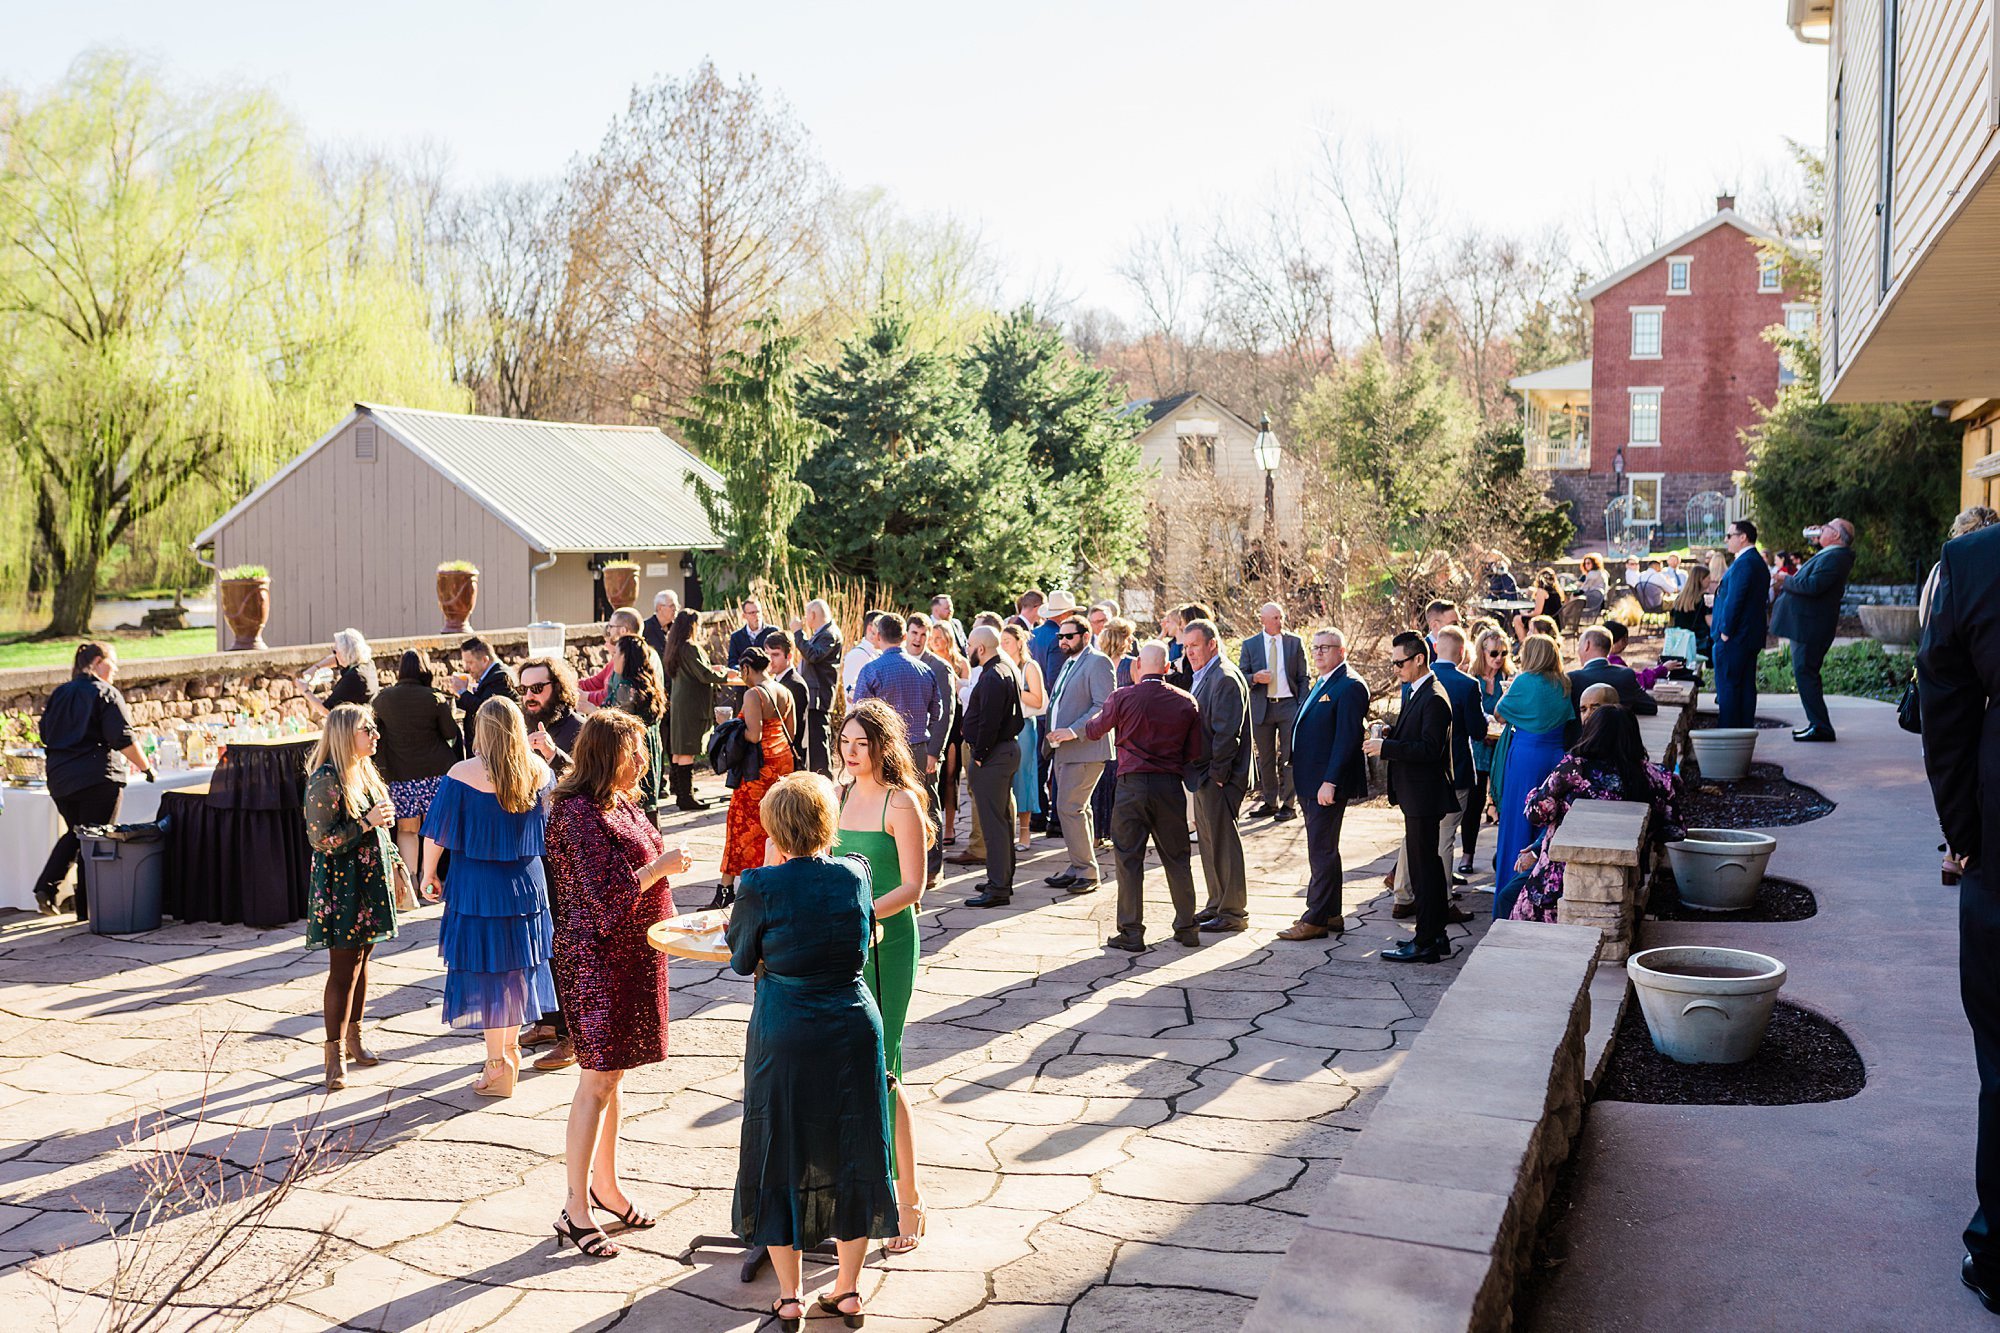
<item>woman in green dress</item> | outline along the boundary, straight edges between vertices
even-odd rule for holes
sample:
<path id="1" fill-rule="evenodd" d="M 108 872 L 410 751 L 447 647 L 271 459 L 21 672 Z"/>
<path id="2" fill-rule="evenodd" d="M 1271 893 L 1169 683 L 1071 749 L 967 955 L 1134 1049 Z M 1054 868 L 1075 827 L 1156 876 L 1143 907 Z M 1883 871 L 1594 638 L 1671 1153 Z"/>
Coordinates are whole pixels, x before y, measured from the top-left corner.
<path id="1" fill-rule="evenodd" d="M 694 797 L 692 785 L 695 759 L 706 751 L 708 734 L 714 726 L 715 690 L 728 682 L 728 673 L 713 667 L 695 636 L 698 620 L 696 612 L 684 609 L 676 616 L 666 638 L 662 664 L 670 679 L 669 726 L 672 761 L 670 779 L 678 810 L 699 811 L 710 807 Z"/>
<path id="2" fill-rule="evenodd" d="M 380 736 L 372 710 L 365 705 L 343 704 L 331 709 L 310 761 L 303 808 L 313 855 L 306 927 L 306 948 L 329 950 L 330 967 L 323 993 L 325 1085 L 329 1091 L 344 1088 L 344 1058 L 363 1068 L 379 1062 L 361 1043 L 361 1018 L 366 994 L 366 966 L 373 946 L 396 935 L 393 877 L 400 862 L 391 831 L 396 817 L 386 784 L 371 761 Z"/>
<path id="3" fill-rule="evenodd" d="M 900 1233 L 884 1247 L 891 1254 L 914 1251 L 925 1229 L 925 1212 L 917 1177 L 918 1165 L 910 1107 L 902 1088 L 902 1037 L 914 991 L 919 947 L 915 915 L 927 882 L 926 861 L 931 831 L 927 794 L 910 750 L 902 717 L 882 699 L 865 699 L 847 713 L 838 742 L 848 785 L 843 795 L 835 855 L 859 854 L 870 863 L 875 915 L 882 934 L 863 974 L 882 1017 L 886 1068 L 895 1107 L 894 1159 Z"/>
<path id="4" fill-rule="evenodd" d="M 647 764 L 641 778 L 640 803 L 648 817 L 656 821 L 662 802 L 663 747 L 660 727 L 666 710 L 665 686 L 655 672 L 652 654 L 640 637 L 633 635 L 617 640 L 611 650 L 613 671 L 606 683 L 605 705 L 633 715 L 644 727 Z"/>

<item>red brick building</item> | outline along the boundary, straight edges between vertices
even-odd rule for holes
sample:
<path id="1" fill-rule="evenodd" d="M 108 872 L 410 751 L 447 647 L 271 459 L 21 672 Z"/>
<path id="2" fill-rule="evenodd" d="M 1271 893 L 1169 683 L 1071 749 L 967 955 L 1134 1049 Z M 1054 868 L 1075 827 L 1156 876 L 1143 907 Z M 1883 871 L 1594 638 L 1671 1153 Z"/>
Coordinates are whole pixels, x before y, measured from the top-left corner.
<path id="1" fill-rule="evenodd" d="M 1581 540 L 1594 545 L 1604 537 L 1603 511 L 1614 495 L 1630 494 L 1632 519 L 1677 535 L 1685 530 L 1686 503 L 1698 492 L 1733 494 L 1745 461 L 1741 432 L 1757 421 L 1756 404 L 1768 405 L 1789 373 L 1764 334 L 1773 324 L 1809 325 L 1813 309 L 1785 290 L 1776 266 L 1763 260 L 1762 244 L 1775 238 L 1735 213 L 1733 197 L 1723 196 L 1716 214 L 1692 230 L 1581 292 L 1591 309 L 1593 358 L 1512 380 L 1523 399 L 1530 466 L 1549 472 L 1551 493 L 1573 502 Z"/>

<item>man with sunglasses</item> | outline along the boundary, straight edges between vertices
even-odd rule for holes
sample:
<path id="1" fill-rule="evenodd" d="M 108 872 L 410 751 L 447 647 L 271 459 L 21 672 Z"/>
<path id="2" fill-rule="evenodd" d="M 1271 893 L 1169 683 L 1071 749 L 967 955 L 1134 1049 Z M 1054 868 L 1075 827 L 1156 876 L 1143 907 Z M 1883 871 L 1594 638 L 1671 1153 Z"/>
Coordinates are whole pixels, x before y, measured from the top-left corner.
<path id="1" fill-rule="evenodd" d="M 571 766 L 571 756 L 585 719 L 578 713 L 579 689 L 575 673 L 563 659 L 545 656 L 527 659 L 518 670 L 518 686 L 531 747 L 558 777 Z M 547 1013 L 522 1033 L 519 1042 L 525 1050 L 547 1045 L 552 1048 L 532 1062 L 537 1070 L 552 1071 L 567 1068 L 578 1062 L 565 1018 L 559 1009 Z M 557 878 L 545 872 L 552 916 L 557 912 Z"/>
<path id="2" fill-rule="evenodd" d="M 1718 712 L 1718 726 L 1730 728 L 1754 728 L 1757 697 L 1757 660 L 1767 639 L 1767 614 L 1770 574 L 1766 561 L 1756 547 L 1757 529 L 1750 519 L 1732 522 L 1724 541 L 1733 558 L 1717 588 L 1712 611 L 1713 692 Z"/>
<path id="3" fill-rule="evenodd" d="M 1431 669 L 1424 638 L 1407 630 L 1393 639 L 1391 660 L 1398 681 L 1408 687 L 1407 698 L 1387 737 L 1372 737 L 1363 744 L 1363 753 L 1387 761 L 1389 800 L 1401 810 L 1406 831 L 1402 854 L 1415 900 L 1416 929 L 1413 938 L 1381 955 L 1387 961 L 1437 963 L 1452 954 L 1447 932 L 1448 886 L 1438 833 L 1444 816 L 1456 808 L 1451 759 L 1452 706 Z"/>
<path id="4" fill-rule="evenodd" d="M 1051 788 L 1054 793 L 1058 821 L 1068 855 L 1068 866 L 1045 879 L 1049 885 L 1079 894 L 1093 892 L 1099 887 L 1100 871 L 1095 855 L 1096 826 L 1091 798 L 1113 753 L 1109 736 L 1090 739 L 1080 733 L 1104 709 L 1117 685 L 1112 660 L 1094 647 L 1091 633 L 1082 616 L 1072 614 L 1058 626 L 1058 645 L 1063 659 L 1049 694 Z"/>

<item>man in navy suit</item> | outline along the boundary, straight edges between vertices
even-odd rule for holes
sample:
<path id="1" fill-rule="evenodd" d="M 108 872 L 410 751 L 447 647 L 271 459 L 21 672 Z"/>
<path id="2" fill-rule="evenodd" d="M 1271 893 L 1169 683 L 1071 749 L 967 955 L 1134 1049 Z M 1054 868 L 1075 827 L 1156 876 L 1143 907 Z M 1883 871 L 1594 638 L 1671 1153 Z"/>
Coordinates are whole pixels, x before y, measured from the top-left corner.
<path id="1" fill-rule="evenodd" d="M 1566 743 L 1574 744 L 1581 731 L 1580 703 L 1585 691 L 1592 685 L 1605 684 L 1617 691 L 1621 705 L 1637 715 L 1655 715 L 1658 710 L 1657 701 L 1639 685 L 1636 673 L 1628 667 L 1611 663 L 1609 659 L 1615 640 L 1613 631 L 1607 626 L 1591 626 L 1582 630 L 1578 637 L 1579 668 L 1567 673 L 1570 684 L 1570 696 L 1575 719 L 1566 730 Z"/>
<path id="2" fill-rule="evenodd" d="M 1262 633 L 1246 638 L 1240 648 L 1238 669 L 1250 686 L 1252 724 L 1261 804 L 1250 812 L 1253 817 L 1268 816 L 1281 822 L 1293 816 L 1294 782 L 1290 750 L 1292 733 L 1308 678 L 1304 645 L 1297 635 L 1284 631 L 1284 610 L 1273 601 L 1259 608 Z"/>
<path id="3" fill-rule="evenodd" d="M 1309 871 L 1305 909 L 1298 921 L 1278 934 L 1279 940 L 1304 941 L 1344 933 L 1344 910 L 1341 897 L 1343 873 L 1339 841 L 1347 804 L 1367 797 L 1367 770 L 1362 751 L 1369 695 L 1368 687 L 1346 668 L 1344 636 L 1339 629 L 1327 628 L 1313 633 L 1311 653 L 1317 676 L 1300 709 L 1293 733 L 1291 754 L 1304 817 Z"/>
<path id="4" fill-rule="evenodd" d="M 1766 561 L 1756 547 L 1757 531 L 1754 522 L 1744 518 L 1731 524 L 1724 543 L 1734 558 L 1718 587 L 1712 615 L 1712 655 L 1715 676 L 1714 691 L 1720 727 L 1745 728 L 1755 726 L 1757 660 L 1767 637 L 1766 613 L 1770 576 Z"/>
<path id="5" fill-rule="evenodd" d="M 768 628 L 764 623 L 760 602 L 753 596 L 742 601 L 740 608 L 743 624 L 731 634 L 727 647 L 727 668 L 733 671 L 738 667 L 743 653 L 751 647 L 760 645 Z"/>

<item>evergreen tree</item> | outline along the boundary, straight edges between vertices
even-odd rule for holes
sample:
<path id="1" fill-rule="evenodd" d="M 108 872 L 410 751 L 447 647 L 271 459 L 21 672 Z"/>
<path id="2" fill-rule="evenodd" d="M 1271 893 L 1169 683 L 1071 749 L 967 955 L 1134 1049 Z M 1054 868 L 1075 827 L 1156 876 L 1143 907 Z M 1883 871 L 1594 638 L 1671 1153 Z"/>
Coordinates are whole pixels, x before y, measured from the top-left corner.
<path id="1" fill-rule="evenodd" d="M 837 363 L 810 371 L 800 401 L 806 415 L 829 431 L 828 441 L 807 459 L 798 476 L 812 495 L 790 527 L 794 544 L 821 557 L 835 573 L 870 581 L 912 598 L 948 590 L 969 605 L 1003 606 L 1027 583 L 1048 580 L 1068 571 L 1069 552 L 1058 549 L 1032 517 L 1029 499 L 1050 484 L 1048 473 L 1031 461 L 1027 433 L 1015 428 L 995 434 L 957 367 L 947 358 L 912 347 L 908 322 L 898 312 L 879 312 L 864 332 L 843 342 Z"/>
<path id="2" fill-rule="evenodd" d="M 1026 434 L 1031 460 L 1053 477 L 1051 487 L 1030 497 L 1043 533 L 1075 544 L 1074 559 L 1088 571 L 1116 576 L 1142 554 L 1146 535 L 1145 497 L 1148 483 L 1135 439 L 1140 418 L 1119 418 L 1120 397 L 1108 372 L 1083 364 L 1067 350 L 1058 332 L 1037 320 L 1031 307 L 1023 307 L 982 334 L 966 356 L 966 376 L 976 389 L 978 403 L 995 434 L 1016 428 Z"/>
<path id="3" fill-rule="evenodd" d="M 1393 531 L 1406 531 L 1424 520 L 1436 507 L 1444 491 L 1465 473 L 1473 427 L 1473 410 L 1463 394 L 1442 375 L 1428 346 L 1415 344 L 1400 364 L 1392 364 L 1379 343 L 1371 343 L 1336 377 L 1322 377 L 1301 402 L 1294 418 L 1299 437 L 1323 445 L 1327 470 L 1368 487 Z"/>
<path id="4" fill-rule="evenodd" d="M 723 561 L 714 574 L 718 594 L 732 600 L 792 571 L 791 546 L 785 538 L 796 517 L 814 495 L 799 473 L 828 433 L 821 425 L 801 415 L 797 400 L 801 338 L 784 332 L 775 313 L 749 321 L 745 332 L 757 341 L 753 351 L 726 350 L 710 380 L 699 389 L 679 424 L 687 443 L 724 476 L 720 490 L 698 477 L 690 479 L 714 529 L 726 540 Z"/>

